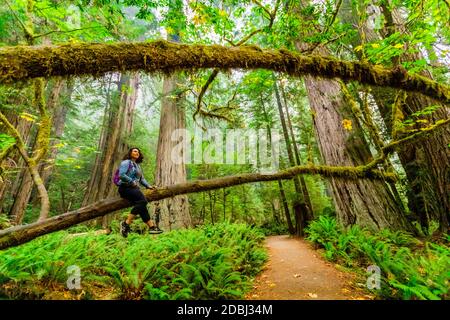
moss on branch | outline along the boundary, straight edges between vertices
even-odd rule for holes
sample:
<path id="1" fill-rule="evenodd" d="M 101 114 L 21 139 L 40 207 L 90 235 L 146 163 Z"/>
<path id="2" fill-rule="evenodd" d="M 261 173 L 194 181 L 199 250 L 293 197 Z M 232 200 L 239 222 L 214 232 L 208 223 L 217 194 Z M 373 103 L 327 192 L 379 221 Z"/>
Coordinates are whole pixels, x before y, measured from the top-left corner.
<path id="1" fill-rule="evenodd" d="M 264 50 L 256 46 L 244 46 L 232 48 L 217 45 L 179 44 L 160 40 L 148 43 L 128 43 L 96 44 L 80 43 L 57 46 L 27 46 L 5 47 L 0 49 L 0 83 L 5 84 L 39 77 L 92 75 L 97 76 L 112 71 L 133 71 L 160 72 L 168 75 L 179 70 L 207 68 L 216 68 L 227 70 L 232 68 L 251 69 L 261 68 L 286 73 L 293 76 L 309 75 L 327 78 L 339 78 L 345 81 L 353 80 L 364 84 L 396 88 L 412 92 L 419 92 L 445 103 L 450 103 L 450 88 L 422 76 L 409 74 L 404 68 L 387 69 L 362 62 L 350 61 L 342 61 L 329 57 L 314 55 L 303 55 L 285 50 Z"/>
<path id="2" fill-rule="evenodd" d="M 299 174 L 319 174 L 328 177 L 334 177 L 348 179 L 356 179 L 365 178 L 390 180 L 395 179 L 394 175 L 389 173 L 387 174 L 378 170 L 368 169 L 362 167 L 346 167 L 314 166 L 308 165 L 293 167 L 276 173 L 268 174 L 251 173 L 212 179 L 192 181 L 151 190 L 145 191 L 145 196 L 148 201 L 155 201 L 183 194 L 193 193 L 212 190 L 254 182 L 273 181 L 281 179 L 290 179 Z M 111 212 L 131 206 L 125 199 L 116 198 L 99 201 L 83 208 L 41 221 L 26 225 L 13 227 L 5 230 L 0 230 L 0 250 L 11 246 L 15 246 L 29 241 L 42 235 L 67 228 L 73 225 L 99 217 Z"/>

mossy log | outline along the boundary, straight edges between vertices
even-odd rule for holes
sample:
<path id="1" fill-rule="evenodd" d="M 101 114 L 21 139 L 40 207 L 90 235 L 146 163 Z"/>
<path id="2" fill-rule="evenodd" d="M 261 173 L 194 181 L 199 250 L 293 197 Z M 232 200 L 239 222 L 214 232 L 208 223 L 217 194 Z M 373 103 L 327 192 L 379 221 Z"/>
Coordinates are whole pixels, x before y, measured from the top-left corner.
<path id="1" fill-rule="evenodd" d="M 346 179 L 358 179 L 362 178 L 375 179 L 381 179 L 389 181 L 395 180 L 395 175 L 361 167 L 300 166 L 296 166 L 276 173 L 264 174 L 252 173 L 212 179 L 194 181 L 183 183 L 146 191 L 144 193 L 149 202 L 163 199 L 183 194 L 200 192 L 238 185 L 248 183 L 266 181 L 275 181 L 281 179 L 290 179 L 299 174 L 318 174 L 328 177 L 334 177 Z M 62 214 L 51 218 L 26 225 L 17 226 L 0 231 L 0 250 L 25 243 L 33 239 L 46 234 L 67 228 L 73 225 L 99 217 L 114 211 L 129 207 L 128 201 L 118 198 L 113 198 L 100 201 L 80 209 Z"/>
<path id="2" fill-rule="evenodd" d="M 4 47 L 0 49 L 0 84 L 8 84 L 40 77 L 93 75 L 97 76 L 113 71 L 135 71 L 158 72 L 169 74 L 179 70 L 207 68 L 216 68 L 227 70 L 232 68 L 251 69 L 261 68 L 289 74 L 295 76 L 309 75 L 327 78 L 339 78 L 345 81 L 353 80 L 365 84 L 386 87 L 390 87 L 423 94 L 447 104 L 450 103 L 450 88 L 422 76 L 409 74 L 404 68 L 387 69 L 358 61 L 341 61 L 333 58 L 316 55 L 303 55 L 285 50 L 264 50 L 255 46 L 226 47 L 217 45 L 181 44 L 164 41 L 156 41 L 147 43 L 128 43 L 96 44 L 78 43 L 55 46 L 26 46 Z"/>

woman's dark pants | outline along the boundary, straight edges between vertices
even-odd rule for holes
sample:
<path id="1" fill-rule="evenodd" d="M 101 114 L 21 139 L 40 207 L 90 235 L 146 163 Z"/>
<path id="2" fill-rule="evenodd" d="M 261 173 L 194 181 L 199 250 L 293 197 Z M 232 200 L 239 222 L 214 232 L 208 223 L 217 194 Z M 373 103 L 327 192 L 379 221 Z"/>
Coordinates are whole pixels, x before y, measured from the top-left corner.
<path id="1" fill-rule="evenodd" d="M 127 200 L 135 207 L 131 210 L 131 214 L 135 215 L 139 214 L 145 224 L 150 220 L 150 217 L 147 208 L 147 201 L 144 196 L 139 187 L 129 187 L 120 185 L 118 191 L 121 197 Z"/>

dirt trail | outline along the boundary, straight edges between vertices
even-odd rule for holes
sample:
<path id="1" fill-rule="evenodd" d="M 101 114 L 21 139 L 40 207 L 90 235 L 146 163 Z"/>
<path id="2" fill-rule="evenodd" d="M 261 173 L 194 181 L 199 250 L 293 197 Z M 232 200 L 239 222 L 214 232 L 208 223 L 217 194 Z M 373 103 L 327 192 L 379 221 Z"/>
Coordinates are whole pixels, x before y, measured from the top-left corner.
<path id="1" fill-rule="evenodd" d="M 332 300 L 367 299 L 373 298 L 361 289 L 356 289 L 354 285 L 355 279 L 351 274 L 337 270 L 331 263 L 325 261 L 320 255 L 310 244 L 303 240 L 282 235 L 284 236 L 272 236 L 267 238 L 266 242 L 269 252 L 269 260 L 264 270 L 255 280 L 254 285 L 254 289 L 247 295 L 247 299 L 254 300 Z"/>

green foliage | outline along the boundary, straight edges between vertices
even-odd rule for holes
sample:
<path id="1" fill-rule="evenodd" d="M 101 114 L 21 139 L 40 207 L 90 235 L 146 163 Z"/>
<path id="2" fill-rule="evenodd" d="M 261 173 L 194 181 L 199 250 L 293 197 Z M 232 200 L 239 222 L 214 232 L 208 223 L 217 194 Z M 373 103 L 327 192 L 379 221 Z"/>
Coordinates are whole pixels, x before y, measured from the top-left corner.
<path id="1" fill-rule="evenodd" d="M 8 215 L 2 214 L 0 214 L 0 230 L 8 228 L 11 226 L 10 222 L 7 216 Z"/>
<path id="2" fill-rule="evenodd" d="M 337 225 L 335 218 L 327 216 L 321 216 L 316 221 L 312 222 L 307 230 L 308 240 L 324 248 L 324 255 L 328 260 L 338 262 L 350 267 L 358 268 L 359 271 L 369 265 L 378 265 L 382 272 L 382 283 L 381 290 L 376 293 L 385 298 L 410 299 L 445 299 L 449 298 L 450 264 L 450 253 L 448 237 L 442 244 L 428 242 L 424 244 L 405 232 L 385 230 L 375 234 L 357 226 L 353 226 L 345 230 Z"/>
<path id="3" fill-rule="evenodd" d="M 0 253 L 0 291 L 4 285 L 20 287 L 29 286 L 38 283 L 58 283 L 65 284 L 67 277 L 67 266 L 76 265 L 81 269 L 81 281 L 83 288 L 90 288 L 85 284 L 100 284 L 114 288 L 117 293 L 116 298 L 129 299 L 240 299 L 250 287 L 250 281 L 260 270 L 267 257 L 262 245 L 264 237 L 260 231 L 242 224 L 227 224 L 223 223 L 190 230 L 175 231 L 157 236 L 131 234 L 126 240 L 117 234 L 96 236 L 92 235 L 72 236 L 66 232 L 60 232 L 45 236 L 19 247 L 8 249 Z"/>
<path id="4" fill-rule="evenodd" d="M 285 224 L 271 223 L 267 222 L 265 223 L 259 227 L 264 234 L 264 235 L 268 236 L 275 235 L 279 235 L 288 234 L 289 232 L 287 228 L 287 225 Z"/>
<path id="5" fill-rule="evenodd" d="M 9 147 L 10 146 L 15 143 L 15 139 L 12 137 L 6 134 L 0 133 L 0 151 L 5 149 Z"/>

